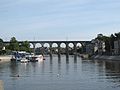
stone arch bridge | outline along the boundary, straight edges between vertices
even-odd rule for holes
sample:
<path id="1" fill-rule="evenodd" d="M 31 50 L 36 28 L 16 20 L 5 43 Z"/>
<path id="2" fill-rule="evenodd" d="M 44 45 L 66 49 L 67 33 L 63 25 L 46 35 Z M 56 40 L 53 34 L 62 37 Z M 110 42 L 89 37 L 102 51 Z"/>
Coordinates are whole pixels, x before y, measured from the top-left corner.
<path id="1" fill-rule="evenodd" d="M 52 54 L 51 47 L 52 49 L 52 45 L 55 43 L 56 45 L 57 43 L 58 55 L 60 55 L 60 52 L 61 44 L 64 43 L 66 47 L 66 56 L 70 55 L 69 54 L 69 44 L 73 43 L 71 44 L 73 44 L 74 52 L 75 54 L 77 51 L 77 44 L 80 43 L 81 45 L 81 47 L 86 47 L 86 45 L 91 43 L 91 41 L 28 41 L 29 43 L 33 45 L 34 51 L 35 49 L 37 44 L 41 44 L 41 45 L 43 48 L 46 43 L 49 45 L 50 53 L 51 54 Z M 3 42 L 6 44 L 7 44 L 11 43 L 8 41 Z M 23 42 L 24 41 L 18 41 L 19 44 Z"/>

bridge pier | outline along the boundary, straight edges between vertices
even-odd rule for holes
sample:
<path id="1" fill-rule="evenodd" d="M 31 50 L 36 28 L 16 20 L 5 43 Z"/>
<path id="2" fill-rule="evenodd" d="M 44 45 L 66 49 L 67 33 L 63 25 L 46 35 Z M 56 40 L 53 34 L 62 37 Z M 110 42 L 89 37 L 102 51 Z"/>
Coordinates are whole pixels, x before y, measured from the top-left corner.
<path id="1" fill-rule="evenodd" d="M 66 45 L 66 59 L 69 59 L 69 47 L 67 42 Z"/>
<path id="2" fill-rule="evenodd" d="M 35 49 L 36 43 L 32 43 L 33 45 L 33 52 L 35 55 Z"/>
<path id="3" fill-rule="evenodd" d="M 74 43 L 74 60 L 78 59 L 77 58 L 77 46 L 76 48 L 77 43 Z"/>
<path id="4" fill-rule="evenodd" d="M 86 46 L 86 43 L 82 43 L 82 53 L 86 53 L 86 48 L 85 50 Z"/>
<path id="5" fill-rule="evenodd" d="M 51 58 L 52 56 L 52 43 L 49 43 L 50 47 L 49 48 L 49 52 Z"/>
<path id="6" fill-rule="evenodd" d="M 60 50 L 60 43 L 56 43 L 58 44 L 58 56 L 60 59 L 60 53 L 61 55 Z"/>
<path id="7" fill-rule="evenodd" d="M 45 50 L 44 47 L 44 43 L 40 43 L 42 47 L 41 48 L 41 53 L 44 54 L 45 54 L 44 51 Z"/>

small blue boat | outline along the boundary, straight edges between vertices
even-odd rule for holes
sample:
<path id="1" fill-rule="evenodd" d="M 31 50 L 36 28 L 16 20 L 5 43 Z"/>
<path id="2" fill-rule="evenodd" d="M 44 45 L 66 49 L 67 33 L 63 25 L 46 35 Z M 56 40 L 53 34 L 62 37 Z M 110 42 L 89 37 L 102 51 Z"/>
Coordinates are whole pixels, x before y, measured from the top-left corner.
<path id="1" fill-rule="evenodd" d="M 26 54 L 19 52 L 15 52 L 17 51 L 13 52 L 12 51 L 12 56 L 11 61 L 21 61 L 23 57 L 24 59 L 25 55 Z"/>

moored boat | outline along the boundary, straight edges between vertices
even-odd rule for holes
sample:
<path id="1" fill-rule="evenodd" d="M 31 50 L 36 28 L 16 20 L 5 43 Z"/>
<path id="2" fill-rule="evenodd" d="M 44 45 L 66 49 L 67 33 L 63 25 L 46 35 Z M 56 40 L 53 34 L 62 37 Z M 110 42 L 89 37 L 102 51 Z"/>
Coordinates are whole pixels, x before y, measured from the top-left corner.
<path id="1" fill-rule="evenodd" d="M 30 62 L 36 62 L 41 61 L 46 59 L 42 56 L 44 55 L 35 55 L 27 57 Z"/>
<path id="2" fill-rule="evenodd" d="M 16 57 L 12 56 L 11 61 L 21 61 L 22 58 L 20 57 Z"/>
<path id="3" fill-rule="evenodd" d="M 32 56 L 30 59 L 30 62 L 38 62 L 37 58 L 36 60 L 37 57 L 36 56 Z"/>
<path id="4" fill-rule="evenodd" d="M 11 61 L 21 61 L 25 56 L 25 52 L 21 52 L 16 51 L 12 52 L 12 56 Z"/>
<path id="5" fill-rule="evenodd" d="M 40 56 L 37 56 L 36 60 L 41 61 L 45 60 L 44 56 L 42 55 L 38 55 Z"/>
<path id="6" fill-rule="evenodd" d="M 29 60 L 25 58 L 24 58 L 23 59 L 22 58 L 20 62 L 22 63 L 26 63 L 30 61 Z"/>

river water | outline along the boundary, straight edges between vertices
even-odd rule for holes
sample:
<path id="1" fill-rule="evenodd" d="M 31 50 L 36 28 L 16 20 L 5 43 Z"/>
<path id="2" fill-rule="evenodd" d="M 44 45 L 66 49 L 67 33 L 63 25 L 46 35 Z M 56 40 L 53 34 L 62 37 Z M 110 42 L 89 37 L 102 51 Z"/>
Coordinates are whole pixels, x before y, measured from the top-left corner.
<path id="1" fill-rule="evenodd" d="M 4 82 L 4 86 L 5 90 L 120 90 L 120 63 L 119 61 L 115 62 L 117 61 L 93 60 L 81 60 L 81 58 L 79 56 L 76 61 L 73 56 L 69 56 L 69 60 L 68 58 L 67 60 L 65 56 L 61 56 L 61 59 L 56 56 L 53 56 L 53 58 L 48 57 L 44 57 L 47 59 L 44 61 L 38 62 L 32 63 L 34 62 L 25 63 L 21 63 L 19 62 L 15 63 L 9 62 L 0 64 L 0 80 L 3 80 Z M 19 77 L 16 76 L 19 75 Z"/>

